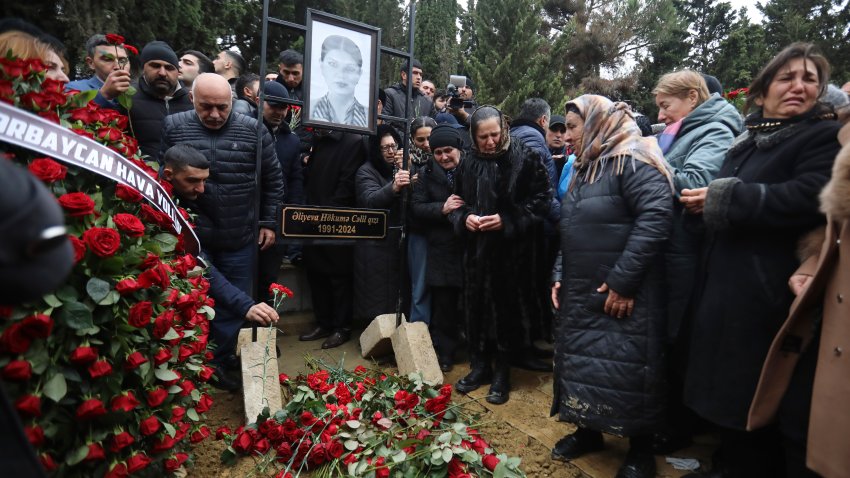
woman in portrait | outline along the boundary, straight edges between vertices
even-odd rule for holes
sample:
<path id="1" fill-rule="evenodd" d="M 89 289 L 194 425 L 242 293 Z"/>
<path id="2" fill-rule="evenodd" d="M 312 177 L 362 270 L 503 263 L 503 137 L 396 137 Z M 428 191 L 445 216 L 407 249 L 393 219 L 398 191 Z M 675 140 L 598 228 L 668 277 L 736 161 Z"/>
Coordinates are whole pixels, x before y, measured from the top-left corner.
<path id="1" fill-rule="evenodd" d="M 323 41 L 321 49 L 321 62 L 320 67 L 328 92 L 313 104 L 312 119 L 348 125 L 366 127 L 368 123 L 366 109 L 355 97 L 355 89 L 362 75 L 362 58 L 361 51 L 353 41 L 340 35 L 330 35 Z"/>

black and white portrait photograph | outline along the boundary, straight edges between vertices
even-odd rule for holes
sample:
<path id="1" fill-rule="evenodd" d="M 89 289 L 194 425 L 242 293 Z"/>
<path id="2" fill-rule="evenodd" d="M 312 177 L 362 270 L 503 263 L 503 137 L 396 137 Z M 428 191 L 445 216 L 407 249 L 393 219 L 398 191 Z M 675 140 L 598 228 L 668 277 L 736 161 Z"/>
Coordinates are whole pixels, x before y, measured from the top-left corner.
<path id="1" fill-rule="evenodd" d="M 307 90 L 304 120 L 305 125 L 323 126 L 337 129 L 370 132 L 374 129 L 374 101 L 376 61 L 378 49 L 378 29 L 320 12 L 310 11 L 307 17 L 307 50 L 305 84 Z"/>

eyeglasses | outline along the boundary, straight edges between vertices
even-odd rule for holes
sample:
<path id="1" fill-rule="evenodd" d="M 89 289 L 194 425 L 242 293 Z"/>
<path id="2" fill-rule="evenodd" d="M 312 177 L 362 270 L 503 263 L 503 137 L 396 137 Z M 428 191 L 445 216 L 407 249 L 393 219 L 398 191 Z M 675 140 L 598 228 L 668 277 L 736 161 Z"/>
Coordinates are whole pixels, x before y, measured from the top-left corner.
<path id="1" fill-rule="evenodd" d="M 386 152 L 392 152 L 396 150 L 397 150 L 398 146 L 395 144 L 389 144 L 391 145 L 386 145 L 380 146 L 380 150 Z"/>

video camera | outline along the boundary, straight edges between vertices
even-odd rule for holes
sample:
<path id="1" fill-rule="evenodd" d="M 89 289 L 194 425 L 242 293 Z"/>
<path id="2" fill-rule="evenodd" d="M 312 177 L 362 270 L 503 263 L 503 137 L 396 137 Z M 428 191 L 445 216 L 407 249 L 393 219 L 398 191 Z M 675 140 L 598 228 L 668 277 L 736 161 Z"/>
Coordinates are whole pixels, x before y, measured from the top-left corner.
<path id="1" fill-rule="evenodd" d="M 472 108 L 474 105 L 473 101 L 465 100 L 459 94 L 458 89 L 467 86 L 467 79 L 465 76 L 455 75 L 450 75 L 450 81 L 446 88 L 446 93 L 449 98 L 448 107 L 452 109 L 457 110 L 464 108 Z"/>

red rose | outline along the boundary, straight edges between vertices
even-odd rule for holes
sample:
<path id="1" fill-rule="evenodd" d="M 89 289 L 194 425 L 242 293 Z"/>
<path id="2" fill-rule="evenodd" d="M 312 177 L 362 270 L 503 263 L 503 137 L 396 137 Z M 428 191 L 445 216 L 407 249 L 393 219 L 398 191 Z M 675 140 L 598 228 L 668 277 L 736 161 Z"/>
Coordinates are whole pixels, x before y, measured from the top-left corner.
<path id="1" fill-rule="evenodd" d="M 145 227 L 143 223 L 135 216 L 131 214 L 120 213 L 113 216 L 113 220 L 117 228 L 125 233 L 130 237 L 140 237 L 144 235 Z"/>
<path id="2" fill-rule="evenodd" d="M 195 386 L 193 382 L 189 380 L 185 380 L 178 385 L 182 389 L 178 396 L 189 396 L 194 389 L 195 391 Z"/>
<path id="3" fill-rule="evenodd" d="M 209 428 L 205 426 L 201 426 L 200 428 L 192 433 L 190 437 L 190 442 L 194 444 L 198 443 L 202 441 L 207 438 L 210 434 Z M 268 445 L 268 441 L 266 441 L 266 446 L 265 450 L 259 450 L 259 440 L 255 448 L 255 449 L 264 453 L 270 448 Z"/>
<path id="4" fill-rule="evenodd" d="M 140 431 L 144 436 L 149 436 L 157 432 L 161 426 L 160 422 L 156 416 L 150 416 L 140 422 Z"/>
<path id="5" fill-rule="evenodd" d="M 39 158 L 34 160 L 29 164 L 28 168 L 30 172 L 41 180 L 46 183 L 51 183 L 56 181 L 65 179 L 67 172 L 67 168 L 64 166 L 49 158 Z"/>
<path id="6" fill-rule="evenodd" d="M 202 370 L 198 373 L 198 376 L 202 382 L 206 382 L 211 378 L 214 373 L 214 369 L 208 366 L 203 366 Z"/>
<path id="7" fill-rule="evenodd" d="M 280 374 L 279 375 L 279 381 L 282 385 L 288 382 L 289 381 L 289 377 L 286 374 L 282 373 Z"/>
<path id="8" fill-rule="evenodd" d="M 171 227 L 172 223 L 171 219 L 168 215 L 157 210 L 147 204 L 141 204 L 140 215 L 146 221 L 156 224 L 163 228 L 167 229 Z"/>
<path id="9" fill-rule="evenodd" d="M 5 80 L 0 80 L 0 100 L 10 104 L 14 104 L 15 91 L 12 82 Z"/>
<path id="10" fill-rule="evenodd" d="M 127 466 L 124 462 L 119 462 L 114 465 L 104 476 L 104 478 L 124 478 L 128 477 L 128 471 Z"/>
<path id="11" fill-rule="evenodd" d="M 43 445 L 45 437 L 44 438 L 44 433 L 41 427 L 37 425 L 32 426 L 25 426 L 24 431 L 29 441 L 35 448 L 39 448 Z"/>
<path id="12" fill-rule="evenodd" d="M 143 301 L 137 303 L 130 307 L 128 318 L 128 323 L 132 326 L 139 328 L 145 328 L 150 324 L 152 313 L 152 303 L 149 301 Z"/>
<path id="13" fill-rule="evenodd" d="M 181 452 L 176 454 L 172 457 L 165 460 L 164 465 L 165 469 L 172 472 L 177 470 L 188 458 L 188 454 Z"/>
<path id="14" fill-rule="evenodd" d="M 125 368 L 127 370 L 132 370 L 149 361 L 146 357 L 138 351 L 134 351 L 126 357 Z"/>
<path id="15" fill-rule="evenodd" d="M 161 387 L 156 388 L 146 392 L 146 400 L 149 406 L 153 407 L 157 407 L 163 403 L 167 397 L 169 393 L 165 389 Z"/>
<path id="16" fill-rule="evenodd" d="M 93 419 L 103 415 L 107 412 L 102 401 L 98 399 L 93 398 L 85 401 L 76 409 L 76 419 L 83 420 Z"/>
<path id="17" fill-rule="evenodd" d="M 309 451 L 308 461 L 311 466 L 318 466 L 328 461 L 328 456 L 326 448 L 324 444 L 318 444 L 311 449 L 310 453 Z"/>
<path id="18" fill-rule="evenodd" d="M 108 375 L 112 373 L 112 366 L 107 360 L 103 359 L 95 362 L 91 364 L 88 368 L 89 373 L 93 379 L 99 378 Z"/>
<path id="19" fill-rule="evenodd" d="M 142 288 L 147 288 L 156 285 L 165 291 L 170 285 L 170 278 L 168 274 L 168 270 L 164 264 L 159 263 L 159 264 L 146 270 L 139 275 L 138 281 Z"/>
<path id="20" fill-rule="evenodd" d="M 134 395 L 132 391 L 128 391 L 125 395 L 120 395 L 113 398 L 111 402 L 111 409 L 114 411 L 120 411 L 128 412 L 136 408 L 140 403 Z"/>
<path id="21" fill-rule="evenodd" d="M 247 432 L 243 431 L 244 432 L 239 433 L 231 445 L 237 453 L 242 454 L 248 454 L 252 447 L 253 443 L 253 439 Z"/>
<path id="22" fill-rule="evenodd" d="M 97 255 L 101 257 L 111 257 L 117 252 L 120 246 L 120 235 L 115 229 L 98 227 L 93 227 L 83 232 L 83 239 L 90 250 Z"/>
<path id="23" fill-rule="evenodd" d="M 292 456 L 292 452 L 290 444 L 286 442 L 282 442 L 277 446 L 276 450 L 276 459 L 280 462 L 288 462 Z"/>
<path id="24" fill-rule="evenodd" d="M 25 360 L 13 360 L 4 367 L 2 371 L 2 375 L 3 379 L 11 381 L 25 381 L 30 379 L 32 372 L 31 364 Z"/>
<path id="25" fill-rule="evenodd" d="M 87 455 L 82 462 L 91 462 L 103 460 L 105 459 L 105 455 L 104 450 L 101 444 L 97 443 L 92 443 L 88 444 L 89 451 Z"/>
<path id="26" fill-rule="evenodd" d="M 93 214 L 95 205 L 94 201 L 86 194 L 82 192 L 73 192 L 64 194 L 58 198 L 59 203 L 67 212 L 71 217 L 80 217 Z"/>
<path id="27" fill-rule="evenodd" d="M 229 427 L 225 426 L 221 426 L 216 429 L 216 433 L 215 437 L 216 440 L 220 440 L 224 438 L 226 436 L 231 434 L 232 433 Z"/>
<path id="28" fill-rule="evenodd" d="M 78 365 L 85 365 L 97 360 L 98 355 L 97 351 L 94 347 L 88 346 L 79 346 L 72 352 L 70 356 L 70 360 L 73 364 Z"/>
<path id="29" fill-rule="evenodd" d="M 22 105 L 26 105 L 38 111 L 49 111 L 55 113 L 55 108 L 64 104 L 68 101 L 64 94 L 59 94 L 42 91 L 40 92 L 31 91 L 20 96 Z"/>
<path id="30" fill-rule="evenodd" d="M 68 238 L 72 245 L 74 252 L 74 264 L 78 263 L 79 261 L 83 259 L 87 250 L 85 243 L 77 237 L 73 235 L 68 235 Z"/>
<path id="31" fill-rule="evenodd" d="M 112 142 L 118 141 L 123 137 L 123 132 L 117 128 L 109 127 L 102 127 L 97 130 L 96 134 L 97 138 L 105 141 Z"/>
<path id="32" fill-rule="evenodd" d="M 140 452 L 130 457 L 127 461 L 127 466 L 128 472 L 132 474 L 141 470 L 145 468 L 150 464 L 151 460 L 142 452 Z"/>
<path id="33" fill-rule="evenodd" d="M 135 441 L 134 437 L 126 431 L 123 431 L 113 436 L 110 445 L 110 452 L 117 453 L 124 448 L 134 443 Z"/>
<path id="34" fill-rule="evenodd" d="M 310 411 L 305 411 L 300 415 L 300 419 L 303 426 L 309 427 L 313 425 L 317 420 Z"/>
<path id="35" fill-rule="evenodd" d="M 142 194 L 135 189 L 130 187 L 123 184 L 118 184 L 115 191 L 115 195 L 120 199 L 127 202 L 136 203 L 140 202 L 143 198 Z"/>
<path id="36" fill-rule="evenodd" d="M 170 422 L 175 423 L 179 422 L 185 415 L 186 411 L 184 407 L 178 406 L 173 406 L 172 410 Z"/>
<path id="37" fill-rule="evenodd" d="M 343 444 L 336 440 L 329 443 L 327 447 L 328 455 L 333 459 L 337 459 L 341 457 L 345 450 Z"/>
<path id="38" fill-rule="evenodd" d="M 492 454 L 488 454 L 490 455 L 486 455 L 482 458 L 482 462 L 485 467 L 486 468 L 491 471 L 494 471 L 496 467 L 500 462 L 499 458 Z"/>
<path id="39" fill-rule="evenodd" d="M 23 319 L 22 324 L 24 328 L 24 332 L 33 339 L 40 338 L 45 338 L 49 336 L 53 326 L 53 321 L 51 317 L 43 314 L 34 314 Z"/>
<path id="40" fill-rule="evenodd" d="M 122 46 L 125 41 L 124 37 L 120 35 L 112 33 L 106 33 L 105 37 L 107 41 L 110 45 Z"/>
<path id="41" fill-rule="evenodd" d="M 166 433 L 159 438 L 155 441 L 151 450 L 154 453 L 160 453 L 169 450 L 174 447 L 177 442 L 183 438 L 180 434 L 180 432 L 175 434 L 175 437 L 172 437 Z"/>
<path id="42" fill-rule="evenodd" d="M 14 322 L 0 334 L 0 350 L 16 355 L 25 353 L 29 349 L 32 338 L 27 334 L 22 322 Z"/>
<path id="43" fill-rule="evenodd" d="M 198 413 L 206 413 L 211 407 L 213 403 L 213 399 L 207 394 L 203 394 L 197 404 L 195 408 Z"/>
<path id="44" fill-rule="evenodd" d="M 172 354 L 169 348 L 160 348 L 157 352 L 154 357 L 154 362 L 157 366 L 167 362 L 172 358 Z"/>
<path id="45" fill-rule="evenodd" d="M 40 462 L 46 471 L 52 471 L 57 470 L 58 466 L 52 456 L 48 453 L 42 453 L 39 457 Z"/>
<path id="46" fill-rule="evenodd" d="M 15 407 L 20 414 L 37 417 L 41 415 L 41 410 L 40 408 L 41 404 L 39 396 L 28 394 L 18 398 L 15 402 Z"/>

